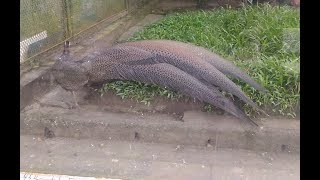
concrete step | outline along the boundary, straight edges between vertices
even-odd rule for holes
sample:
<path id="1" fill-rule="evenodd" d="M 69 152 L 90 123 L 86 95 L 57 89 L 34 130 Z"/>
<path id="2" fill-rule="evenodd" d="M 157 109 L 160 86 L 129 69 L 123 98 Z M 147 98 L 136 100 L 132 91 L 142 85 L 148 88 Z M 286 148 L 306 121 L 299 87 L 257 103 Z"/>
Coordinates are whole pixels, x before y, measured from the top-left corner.
<path id="1" fill-rule="evenodd" d="M 67 109 L 66 100 L 72 96 L 66 92 L 60 91 L 52 91 L 41 100 L 49 104 L 51 101 L 51 106 L 34 103 L 32 106 L 28 106 L 25 110 L 20 113 L 21 125 L 21 133 L 26 134 L 43 136 L 46 129 L 57 137 L 92 138 L 106 140 L 125 140 L 127 141 L 138 140 L 142 142 L 165 143 L 177 145 L 185 145 L 212 146 L 216 148 L 227 148 L 255 150 L 273 152 L 277 152 L 300 153 L 300 121 L 289 119 L 276 119 L 272 118 L 259 120 L 260 128 L 256 128 L 240 120 L 228 115 L 216 115 L 199 111 L 185 111 L 183 121 L 178 121 L 174 116 L 160 113 L 144 112 L 135 111 L 129 112 L 113 112 L 104 109 L 104 106 L 91 104 L 81 105 L 82 109 Z"/>
<path id="2" fill-rule="evenodd" d="M 300 171 L 300 154 L 258 152 L 254 151 L 222 149 L 216 149 L 212 147 L 186 146 L 177 146 L 170 144 L 144 143 L 131 141 L 97 140 L 91 139 L 59 138 L 51 138 L 47 139 L 42 137 L 21 135 L 20 138 L 20 170 L 24 172 L 55 174 L 61 174 L 73 176 L 83 176 L 126 179 L 246 179 L 250 180 L 263 179 L 281 180 L 290 179 L 299 179 Z"/>
<path id="3" fill-rule="evenodd" d="M 124 33 L 119 37 L 118 42 L 123 42 L 127 40 L 131 37 L 136 33 L 139 31 L 140 31 L 145 27 L 153 23 L 159 21 L 162 17 L 163 19 L 163 15 L 151 14 L 149 14 L 146 16 L 140 21 L 135 25 L 130 28 Z"/>

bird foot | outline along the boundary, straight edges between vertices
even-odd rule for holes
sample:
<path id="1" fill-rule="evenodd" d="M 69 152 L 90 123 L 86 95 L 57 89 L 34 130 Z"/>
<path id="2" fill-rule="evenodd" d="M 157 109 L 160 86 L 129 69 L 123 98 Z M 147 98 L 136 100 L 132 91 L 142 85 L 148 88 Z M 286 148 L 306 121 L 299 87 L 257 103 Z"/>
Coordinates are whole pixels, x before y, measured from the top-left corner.
<path id="1" fill-rule="evenodd" d="M 71 109 L 72 109 L 85 110 L 78 104 L 73 104 L 75 105 L 71 105 L 70 108 Z"/>
<path id="2" fill-rule="evenodd" d="M 83 110 L 85 109 L 80 106 L 78 105 L 80 104 L 77 104 L 75 105 L 76 109 Z"/>
<path id="3" fill-rule="evenodd" d="M 67 103 L 66 102 L 68 109 L 75 109 L 84 110 L 79 104 L 75 104 Z"/>
<path id="4" fill-rule="evenodd" d="M 72 93 L 74 101 L 74 108 L 80 110 L 84 110 L 84 109 L 80 107 L 77 100 L 76 95 L 74 91 L 72 91 Z"/>
<path id="5" fill-rule="evenodd" d="M 183 116 L 184 118 L 184 113 L 182 112 L 174 112 L 176 113 L 172 113 L 173 118 L 178 121 L 184 122 Z"/>

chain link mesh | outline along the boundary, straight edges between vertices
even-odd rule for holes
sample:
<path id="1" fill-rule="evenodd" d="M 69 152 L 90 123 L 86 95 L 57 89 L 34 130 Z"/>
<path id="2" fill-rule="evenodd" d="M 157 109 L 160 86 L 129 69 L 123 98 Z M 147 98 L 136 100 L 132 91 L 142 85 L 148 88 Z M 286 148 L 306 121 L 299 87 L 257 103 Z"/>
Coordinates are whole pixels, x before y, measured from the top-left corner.
<path id="1" fill-rule="evenodd" d="M 132 0 L 20 0 L 20 60 L 21 62 L 54 46 L 60 43 L 78 33 L 94 25 L 103 20 L 127 9 L 128 5 Z"/>

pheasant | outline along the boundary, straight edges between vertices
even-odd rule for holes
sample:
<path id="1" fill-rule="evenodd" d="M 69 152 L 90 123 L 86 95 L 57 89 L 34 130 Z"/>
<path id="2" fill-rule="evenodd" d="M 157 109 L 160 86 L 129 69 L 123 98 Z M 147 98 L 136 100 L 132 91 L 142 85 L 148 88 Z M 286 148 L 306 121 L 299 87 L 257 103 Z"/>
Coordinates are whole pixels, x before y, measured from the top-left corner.
<path id="1" fill-rule="evenodd" d="M 72 61 L 72 58 L 66 54 L 61 59 L 56 62 L 52 68 L 53 75 L 58 83 L 65 89 L 72 92 L 74 96 L 75 104 L 79 107 L 76 100 L 74 92 L 86 84 L 105 83 L 114 80 L 126 80 L 137 81 L 145 83 L 153 83 L 191 97 L 198 99 L 199 101 L 206 102 L 222 109 L 238 118 L 247 120 L 256 125 L 239 107 L 235 106 L 233 102 L 223 95 L 219 90 L 224 90 L 238 97 L 255 108 L 263 112 L 255 103 L 242 92 L 240 88 L 229 79 L 226 74 L 240 79 L 261 91 L 266 92 L 264 88 L 257 83 L 245 73 L 231 63 L 223 59 L 212 52 L 204 48 L 189 44 L 176 41 L 162 40 L 144 40 L 141 41 L 121 43 L 101 50 L 97 53 L 90 54 L 79 61 Z"/>

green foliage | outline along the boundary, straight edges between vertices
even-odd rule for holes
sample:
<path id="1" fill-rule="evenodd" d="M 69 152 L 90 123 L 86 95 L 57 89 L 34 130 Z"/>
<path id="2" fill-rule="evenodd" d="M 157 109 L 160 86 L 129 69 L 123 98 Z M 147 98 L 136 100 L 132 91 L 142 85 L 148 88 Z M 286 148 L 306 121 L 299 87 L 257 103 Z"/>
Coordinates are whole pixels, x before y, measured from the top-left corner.
<path id="1" fill-rule="evenodd" d="M 129 41 L 133 41 L 147 39 L 168 39 L 191 43 L 205 47 L 233 62 L 245 71 L 258 82 L 269 90 L 268 94 L 263 94 L 258 92 L 241 81 L 234 79 L 234 82 L 242 87 L 243 91 L 259 105 L 269 112 L 294 117 L 300 100 L 300 73 L 299 69 L 300 65 L 299 35 L 300 21 L 299 10 L 286 6 L 271 6 L 267 4 L 256 6 L 245 6 L 236 10 L 225 8 L 220 8 L 210 11 L 196 11 L 172 14 L 166 17 L 162 20 L 147 27 L 142 31 L 135 34 Z M 158 87 L 154 85 L 146 85 L 139 83 L 130 82 L 129 84 L 117 82 L 106 85 L 120 95 L 130 90 L 130 96 L 141 100 L 142 99 L 147 101 L 156 94 L 167 96 L 175 93 Z M 244 109 L 250 114 L 254 112 L 247 104 Z M 206 104 L 205 109 L 211 110 Z"/>
<path id="2" fill-rule="evenodd" d="M 154 96 L 163 96 L 169 98 L 167 99 L 176 100 L 182 97 L 182 95 L 158 86 L 153 84 L 148 84 L 139 82 L 127 81 L 114 81 L 116 82 L 109 83 L 104 85 L 103 88 L 99 89 L 101 96 L 103 96 L 105 92 L 109 90 L 113 91 L 117 95 L 121 97 L 122 99 L 127 98 L 135 99 L 136 100 L 147 105 L 150 105 L 150 102 Z"/>

